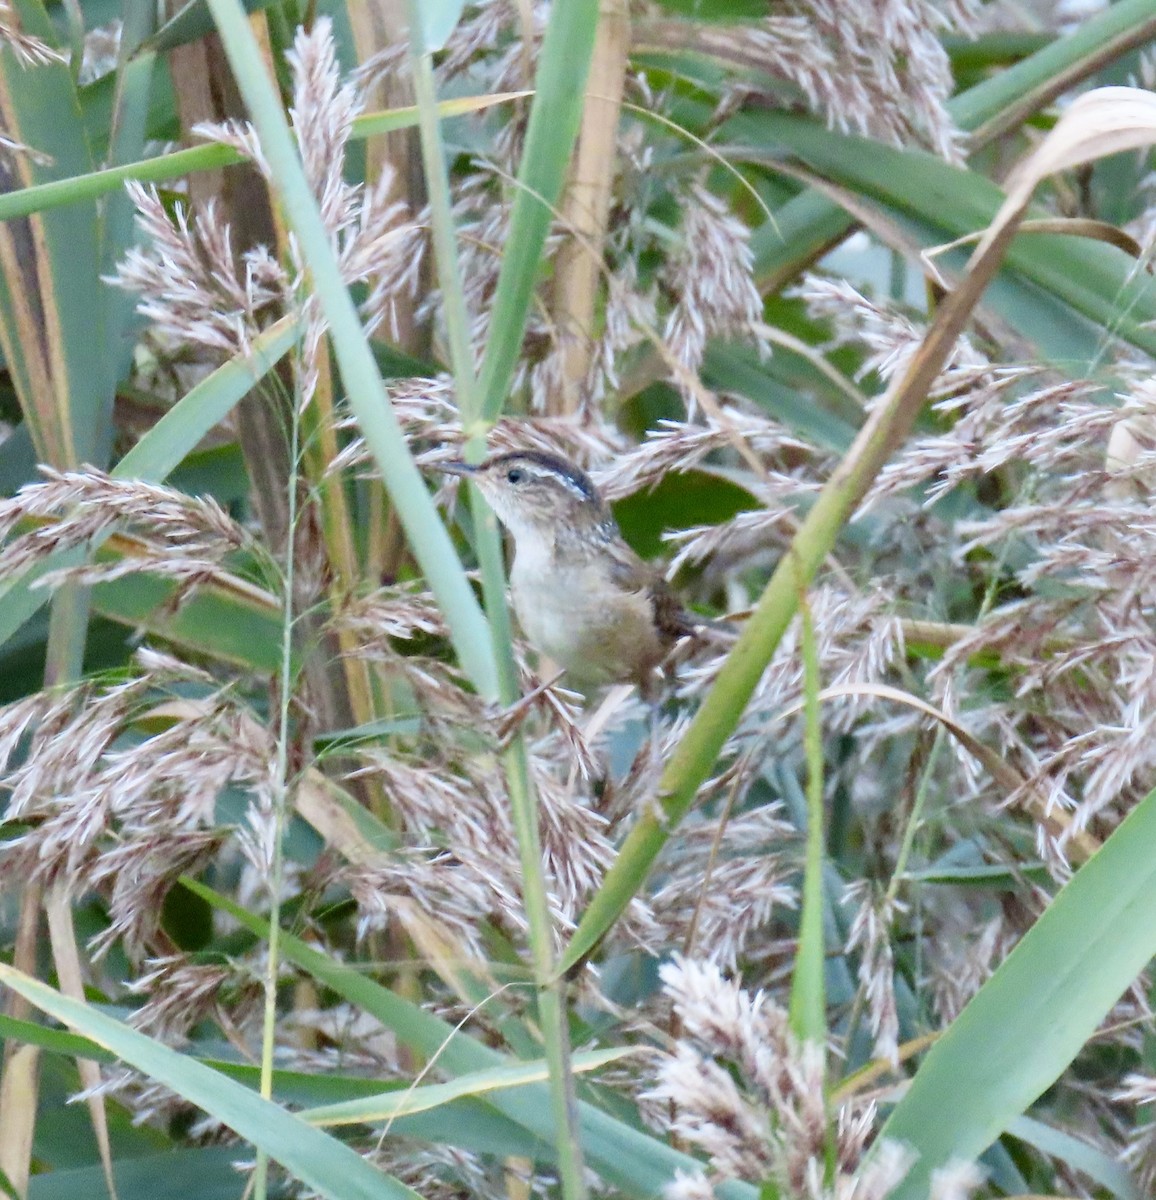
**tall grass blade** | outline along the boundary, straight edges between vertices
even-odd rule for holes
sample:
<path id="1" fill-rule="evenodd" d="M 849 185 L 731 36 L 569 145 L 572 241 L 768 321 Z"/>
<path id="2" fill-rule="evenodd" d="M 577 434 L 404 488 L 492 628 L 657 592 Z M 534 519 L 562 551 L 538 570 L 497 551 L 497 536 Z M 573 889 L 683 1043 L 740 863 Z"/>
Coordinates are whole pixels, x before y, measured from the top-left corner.
<path id="1" fill-rule="evenodd" d="M 1156 863 L 1150 851 L 1156 837 L 1156 791 L 1126 817 L 1097 855 L 1074 876 L 930 1052 L 880 1133 L 909 1144 L 920 1155 L 894 1200 L 918 1200 L 926 1195 L 932 1171 L 952 1159 L 977 1157 L 1056 1080 L 1092 1035 L 1119 998 L 1156 954 Z"/>
<path id="2" fill-rule="evenodd" d="M 418 1194 L 373 1167 L 353 1150 L 276 1105 L 208 1067 L 136 1031 L 87 1004 L 65 996 L 6 964 L 0 964 L 0 982 L 39 1008 L 209 1114 L 265 1152 L 305 1184 L 331 1200 L 418 1200 Z"/>
<path id="3" fill-rule="evenodd" d="M 440 1070 L 453 1076 L 511 1065 L 511 1059 L 384 987 L 353 966 L 335 960 L 288 933 L 281 934 L 283 956 L 396 1033 L 400 1040 L 425 1058 L 436 1059 Z M 608 1182 L 638 1200 L 653 1200 L 674 1177 L 676 1172 L 696 1170 L 696 1160 L 584 1101 L 579 1103 L 579 1117 L 588 1165 Z M 486 1102 L 549 1144 L 554 1141 L 555 1129 L 546 1088 L 542 1085 L 488 1096 Z M 267 937 L 268 922 L 196 880 L 184 879 L 184 885 L 257 936 Z M 715 1190 L 722 1200 L 756 1200 L 757 1188 L 738 1180 L 720 1183 Z"/>
<path id="4" fill-rule="evenodd" d="M 493 305 L 490 336 L 483 361 L 480 384 L 482 416 L 493 421 L 505 405 L 523 337 L 526 319 L 541 269 L 542 250 L 565 180 L 582 113 L 585 85 L 598 19 L 598 0 L 561 0 L 553 7 L 537 70 L 536 86 L 506 246 Z"/>

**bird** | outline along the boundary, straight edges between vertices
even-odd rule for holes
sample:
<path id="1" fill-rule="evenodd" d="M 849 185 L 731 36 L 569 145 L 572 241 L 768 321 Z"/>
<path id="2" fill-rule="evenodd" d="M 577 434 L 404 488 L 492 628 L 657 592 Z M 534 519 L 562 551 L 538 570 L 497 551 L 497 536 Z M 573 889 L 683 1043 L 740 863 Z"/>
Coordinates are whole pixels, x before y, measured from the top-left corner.
<path id="1" fill-rule="evenodd" d="M 561 456 L 532 448 L 496 453 L 475 466 L 458 461 L 441 465 L 444 472 L 472 479 L 514 543 L 509 592 L 519 624 L 532 648 L 563 670 L 567 685 L 585 693 L 618 683 L 635 683 L 644 696 L 653 697 L 659 669 L 679 639 L 696 635 L 696 623 L 657 568 L 640 557 L 624 539 L 610 509 L 587 473 Z"/>

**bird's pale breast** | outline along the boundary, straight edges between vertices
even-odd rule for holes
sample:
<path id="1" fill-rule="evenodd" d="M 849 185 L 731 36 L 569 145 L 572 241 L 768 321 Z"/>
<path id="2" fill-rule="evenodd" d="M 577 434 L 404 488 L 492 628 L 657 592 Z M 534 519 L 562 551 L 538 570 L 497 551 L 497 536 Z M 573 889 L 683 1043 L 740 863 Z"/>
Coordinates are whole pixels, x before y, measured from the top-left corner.
<path id="1" fill-rule="evenodd" d="M 652 598 L 644 591 L 623 591 L 610 583 L 598 559 L 561 569 L 556 562 L 546 571 L 519 550 L 511 575 L 511 593 L 517 617 L 528 640 L 538 651 L 567 671 L 567 681 L 582 688 L 629 680 L 640 681 L 662 661 L 666 648 L 655 631 Z"/>

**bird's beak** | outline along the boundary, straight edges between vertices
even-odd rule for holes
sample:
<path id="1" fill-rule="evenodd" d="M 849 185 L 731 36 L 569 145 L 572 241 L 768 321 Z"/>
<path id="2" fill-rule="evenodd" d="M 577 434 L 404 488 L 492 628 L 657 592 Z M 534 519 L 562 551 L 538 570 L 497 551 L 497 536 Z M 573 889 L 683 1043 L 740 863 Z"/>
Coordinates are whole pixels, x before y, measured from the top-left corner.
<path id="1" fill-rule="evenodd" d="M 478 468 L 463 461 L 452 461 L 440 464 L 435 468 L 443 473 L 456 476 L 468 476 L 475 473 Z"/>

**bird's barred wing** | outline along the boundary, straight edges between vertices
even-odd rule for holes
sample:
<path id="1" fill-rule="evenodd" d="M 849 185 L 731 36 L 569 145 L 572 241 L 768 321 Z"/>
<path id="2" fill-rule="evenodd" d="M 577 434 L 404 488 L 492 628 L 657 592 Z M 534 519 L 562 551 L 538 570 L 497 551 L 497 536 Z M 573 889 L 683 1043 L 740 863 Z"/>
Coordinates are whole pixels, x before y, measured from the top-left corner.
<path id="1" fill-rule="evenodd" d="M 638 556 L 623 540 L 610 547 L 611 574 L 612 582 L 624 590 L 646 595 L 652 606 L 656 628 L 662 640 L 671 645 L 682 637 L 691 636 L 695 633 L 694 619 L 682 606 L 674 591 L 655 567 Z"/>

